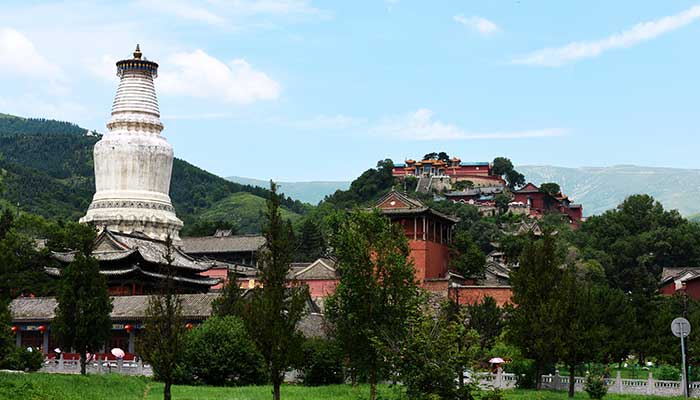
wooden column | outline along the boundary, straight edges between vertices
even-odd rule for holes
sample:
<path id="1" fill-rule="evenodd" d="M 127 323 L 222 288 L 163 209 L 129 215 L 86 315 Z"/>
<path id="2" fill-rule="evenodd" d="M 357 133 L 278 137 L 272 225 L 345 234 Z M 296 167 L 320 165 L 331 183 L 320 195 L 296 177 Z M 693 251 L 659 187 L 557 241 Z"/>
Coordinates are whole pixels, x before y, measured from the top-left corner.
<path id="1" fill-rule="evenodd" d="M 417 219 L 418 218 L 414 217 L 414 235 L 413 240 L 417 240 Z"/>
<path id="2" fill-rule="evenodd" d="M 128 346 L 128 350 L 126 350 L 130 353 L 134 353 L 135 351 L 135 330 L 132 328 L 131 332 L 129 332 Z"/>
<path id="3" fill-rule="evenodd" d="M 42 344 L 43 354 L 47 354 L 49 349 L 48 350 L 49 344 L 49 329 L 46 329 L 43 333 L 43 342 Z"/>
<path id="4" fill-rule="evenodd" d="M 427 238 L 427 229 L 426 218 L 427 217 L 423 216 L 423 233 L 422 237 L 424 242 Z"/>

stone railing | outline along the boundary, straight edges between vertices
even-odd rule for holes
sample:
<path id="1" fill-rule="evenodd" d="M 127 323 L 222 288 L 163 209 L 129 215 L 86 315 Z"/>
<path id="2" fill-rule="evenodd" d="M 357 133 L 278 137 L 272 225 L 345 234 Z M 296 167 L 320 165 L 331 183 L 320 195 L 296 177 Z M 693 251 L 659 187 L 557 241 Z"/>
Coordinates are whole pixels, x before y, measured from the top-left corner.
<path id="1" fill-rule="evenodd" d="M 86 372 L 90 374 L 116 373 L 126 375 L 133 375 L 152 376 L 153 372 L 151 366 L 144 363 L 141 359 L 134 361 L 98 359 L 87 363 L 86 368 Z M 40 371 L 48 373 L 76 374 L 80 373 L 80 361 L 77 359 L 64 359 L 62 356 L 55 359 L 46 359 Z"/>
<path id="2" fill-rule="evenodd" d="M 622 379 L 619 370 L 616 377 L 606 379 L 609 393 L 622 394 L 634 394 L 664 396 L 683 396 L 682 381 L 655 380 L 650 372 L 647 379 Z M 496 373 L 481 373 L 475 374 L 473 378 L 483 387 L 505 389 L 512 389 L 516 387 L 517 377 L 515 374 L 505 373 L 500 370 Z M 558 375 L 544 375 L 541 377 L 542 389 L 559 390 L 568 391 L 569 377 L 562 376 Z M 700 382 L 690 382 L 689 387 L 689 393 L 691 397 L 700 398 Z M 584 390 L 584 384 L 585 378 L 581 377 L 575 377 L 574 386 L 575 391 L 579 392 Z"/>

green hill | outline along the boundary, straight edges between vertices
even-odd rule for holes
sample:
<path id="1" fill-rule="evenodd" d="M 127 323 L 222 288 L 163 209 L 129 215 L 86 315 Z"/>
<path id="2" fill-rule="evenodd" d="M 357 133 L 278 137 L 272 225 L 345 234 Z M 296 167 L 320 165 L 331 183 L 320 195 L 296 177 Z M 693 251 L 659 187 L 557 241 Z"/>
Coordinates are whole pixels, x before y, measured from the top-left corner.
<path id="1" fill-rule="evenodd" d="M 87 130 L 71 123 L 40 119 L 29 119 L 3 114 L 0 118 L 0 204 L 5 205 L 9 204 L 22 210 L 54 219 L 77 219 L 85 213 L 94 192 L 94 175 L 92 153 L 94 145 L 100 138 L 95 135 L 87 135 Z M 170 195 L 178 215 L 186 224 L 196 221 L 202 213 L 207 211 L 220 201 L 227 199 L 234 193 L 244 192 L 259 199 L 258 204 L 262 204 L 269 193 L 267 189 L 231 182 L 179 159 L 174 160 Z M 285 198 L 282 205 L 288 213 L 297 215 L 306 213 L 310 206 L 290 198 Z M 245 221 L 252 221 L 252 217 L 246 217 Z"/>
<path id="2" fill-rule="evenodd" d="M 199 219 L 205 221 L 224 221 L 236 227 L 237 233 L 256 233 L 261 231 L 262 213 L 266 205 L 266 199 L 246 192 L 237 192 L 213 204 L 210 208 L 198 215 Z M 284 208 L 282 214 L 283 219 L 290 219 L 293 223 L 298 221 L 302 216 L 299 214 Z"/>

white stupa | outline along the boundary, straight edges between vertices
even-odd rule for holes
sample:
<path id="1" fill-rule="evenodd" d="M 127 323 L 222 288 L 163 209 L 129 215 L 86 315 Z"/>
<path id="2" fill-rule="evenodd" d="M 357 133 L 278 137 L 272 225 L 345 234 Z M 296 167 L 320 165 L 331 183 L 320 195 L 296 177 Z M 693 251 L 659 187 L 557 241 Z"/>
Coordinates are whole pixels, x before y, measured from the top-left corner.
<path id="1" fill-rule="evenodd" d="M 138 44 L 132 58 L 116 62 L 117 74 L 120 80 L 112 108 L 111 118 L 107 124 L 108 131 L 94 147 L 94 161 L 96 192 L 86 214 L 79 222 L 92 224 L 99 229 L 130 234 L 142 233 L 154 239 L 164 240 L 168 235 L 174 240 L 179 240 L 179 231 L 183 224 L 177 217 L 169 195 L 173 158 L 173 148 L 160 134 L 163 129 L 154 85 L 158 64 L 143 58 Z"/>

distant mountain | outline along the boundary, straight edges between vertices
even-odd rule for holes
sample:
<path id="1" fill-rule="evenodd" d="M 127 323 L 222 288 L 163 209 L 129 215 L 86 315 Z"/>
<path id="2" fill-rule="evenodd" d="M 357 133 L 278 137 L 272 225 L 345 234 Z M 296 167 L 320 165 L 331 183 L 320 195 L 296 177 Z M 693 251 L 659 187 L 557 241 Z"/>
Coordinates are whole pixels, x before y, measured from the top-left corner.
<path id="1" fill-rule="evenodd" d="M 335 193 L 336 190 L 347 190 L 350 185 L 350 181 L 311 181 L 309 182 L 278 182 L 280 189 L 285 195 L 297 200 L 311 204 L 318 204 L 326 196 Z M 226 178 L 230 181 L 245 185 L 256 186 L 267 188 L 269 187 L 269 181 L 235 176 Z"/>
<path id="2" fill-rule="evenodd" d="M 627 165 L 606 167 L 590 167 L 570 168 L 550 166 L 517 166 L 517 170 L 525 175 L 526 180 L 538 185 L 544 182 L 557 182 L 561 187 L 563 192 L 576 202 L 583 204 L 585 215 L 599 214 L 615 207 L 630 195 L 643 193 L 651 195 L 668 209 L 676 209 L 682 214 L 688 216 L 700 213 L 700 170 L 690 169 L 650 167 Z"/>

